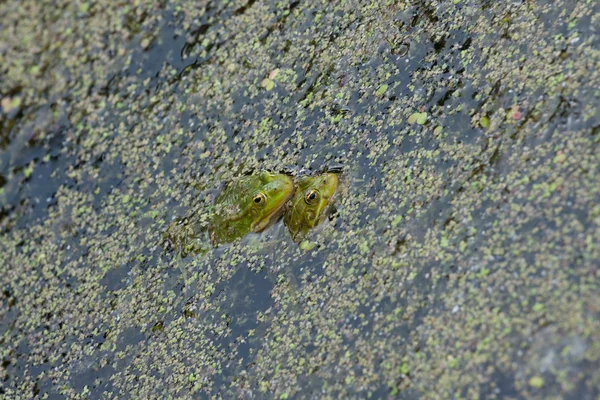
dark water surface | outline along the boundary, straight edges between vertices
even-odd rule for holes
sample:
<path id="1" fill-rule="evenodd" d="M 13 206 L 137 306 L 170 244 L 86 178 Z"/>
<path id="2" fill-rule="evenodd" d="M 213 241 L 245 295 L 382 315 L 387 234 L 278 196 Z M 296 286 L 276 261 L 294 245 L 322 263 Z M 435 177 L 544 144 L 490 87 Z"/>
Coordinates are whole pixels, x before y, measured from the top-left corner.
<path id="1" fill-rule="evenodd" d="M 0 4 L 0 349 L 0 398 L 101 398 L 541 398 L 593 399 L 600 395 L 600 288 L 600 68 L 599 6 L 593 1 L 492 2 L 488 1 L 412 2 L 380 1 L 136 1 L 123 3 L 30 1 Z M 265 232 L 184 260 L 165 248 L 161 234 L 178 214 L 205 218 L 206 209 L 227 180 L 260 169 L 301 173 L 342 164 L 344 189 L 336 204 L 337 215 L 309 238 L 317 245 L 307 252 L 291 241 L 281 222 Z"/>

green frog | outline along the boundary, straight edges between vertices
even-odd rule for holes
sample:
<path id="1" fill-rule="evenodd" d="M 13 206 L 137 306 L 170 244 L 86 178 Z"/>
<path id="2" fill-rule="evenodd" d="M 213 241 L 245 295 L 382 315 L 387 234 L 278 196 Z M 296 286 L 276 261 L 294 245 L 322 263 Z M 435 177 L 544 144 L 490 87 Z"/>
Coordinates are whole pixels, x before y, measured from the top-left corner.
<path id="1" fill-rule="evenodd" d="M 296 182 L 296 191 L 284 215 L 284 223 L 287 227 L 294 241 L 301 242 L 311 228 L 315 227 L 327 217 L 325 211 L 330 203 L 335 193 L 338 186 L 338 176 L 336 173 L 328 172 L 315 176 L 306 176 L 298 178 Z"/>
<path id="2" fill-rule="evenodd" d="M 293 195 L 295 189 L 292 178 L 288 175 L 263 172 L 254 175 L 241 177 L 229 183 L 217 197 L 210 212 L 208 227 L 203 229 L 190 218 L 180 218 L 171 223 L 164 236 L 168 243 L 184 257 L 188 254 L 205 253 L 211 247 L 230 242 L 251 232 L 260 232 L 267 228 L 280 218 L 284 211 L 285 205 Z"/>
<path id="3" fill-rule="evenodd" d="M 209 230 L 210 241 L 214 245 L 230 242 L 251 232 L 261 232 L 279 219 L 283 213 L 287 202 L 293 196 L 295 188 L 291 177 L 283 174 L 275 174 L 267 172 L 260 172 L 259 174 L 243 177 L 230 183 L 215 200 L 216 211 L 210 223 Z"/>

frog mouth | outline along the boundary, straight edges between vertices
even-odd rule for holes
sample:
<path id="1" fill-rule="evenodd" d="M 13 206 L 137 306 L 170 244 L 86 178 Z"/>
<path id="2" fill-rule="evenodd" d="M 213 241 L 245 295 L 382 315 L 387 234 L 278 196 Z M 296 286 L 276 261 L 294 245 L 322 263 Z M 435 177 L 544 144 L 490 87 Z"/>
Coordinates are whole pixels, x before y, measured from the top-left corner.
<path id="1" fill-rule="evenodd" d="M 293 196 L 295 191 L 294 187 L 292 185 L 292 189 L 289 194 L 285 197 L 274 211 L 265 218 L 256 223 L 252 223 L 251 230 L 254 232 L 260 232 L 264 230 L 281 218 L 284 212 L 286 204 Z"/>

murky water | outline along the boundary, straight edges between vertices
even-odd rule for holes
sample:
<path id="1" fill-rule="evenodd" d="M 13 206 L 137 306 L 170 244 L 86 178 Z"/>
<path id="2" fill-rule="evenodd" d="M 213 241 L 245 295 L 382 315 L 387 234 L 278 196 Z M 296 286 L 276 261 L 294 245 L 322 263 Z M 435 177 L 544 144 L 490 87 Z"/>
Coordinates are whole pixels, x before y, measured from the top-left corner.
<path id="1" fill-rule="evenodd" d="M 563 1 L 501 4 L 490 2 L 282 2 L 254 1 L 136 2 L 111 6 L 95 3 L 10 2 L 0 6 L 0 162 L 1 296 L 2 394 L 8 398 L 40 396 L 76 398 L 184 397 L 299 398 L 347 397 L 400 398 L 595 398 L 598 394 L 598 276 L 600 224 L 600 116 L 598 6 L 590 2 Z M 201 216 L 227 180 L 258 169 L 299 173 L 342 164 L 345 192 L 336 204 L 337 215 L 311 236 L 316 248 L 306 252 L 290 239 L 281 222 L 264 232 L 183 260 L 164 246 L 162 233 L 176 215 Z"/>

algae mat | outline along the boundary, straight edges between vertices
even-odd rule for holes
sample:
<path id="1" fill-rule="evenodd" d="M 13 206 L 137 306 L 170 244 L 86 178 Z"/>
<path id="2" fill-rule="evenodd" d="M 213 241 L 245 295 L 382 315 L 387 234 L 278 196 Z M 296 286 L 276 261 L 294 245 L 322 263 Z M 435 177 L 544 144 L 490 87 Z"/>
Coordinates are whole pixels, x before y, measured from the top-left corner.
<path id="1" fill-rule="evenodd" d="M 0 4 L 0 289 L 0 396 L 6 398 L 555 398 L 594 399 L 600 395 L 600 244 L 600 6 L 595 1 L 349 1 L 87 1 L 9 0 Z M 264 233 L 181 260 L 165 249 L 161 234 L 176 215 L 192 215 L 205 222 L 205 209 L 228 179 L 261 169 L 298 174 L 341 163 L 347 190 L 336 205 L 337 214 L 310 238 L 316 246 L 307 252 L 291 241 L 280 223 Z"/>

